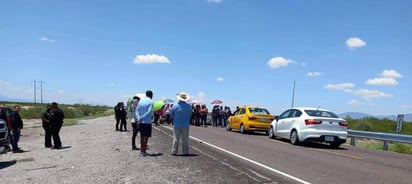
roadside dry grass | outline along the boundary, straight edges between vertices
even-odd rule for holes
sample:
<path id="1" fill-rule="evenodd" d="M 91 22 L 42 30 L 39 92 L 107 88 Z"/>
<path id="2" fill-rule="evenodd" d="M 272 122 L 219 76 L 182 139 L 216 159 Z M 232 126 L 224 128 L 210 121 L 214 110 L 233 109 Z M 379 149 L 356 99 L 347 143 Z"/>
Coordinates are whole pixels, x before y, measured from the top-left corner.
<path id="1" fill-rule="evenodd" d="M 379 140 L 369 139 L 362 139 L 358 138 L 355 143 L 357 147 L 359 147 L 377 150 L 383 150 L 384 142 Z M 412 146 L 411 144 L 401 143 L 390 142 L 388 151 L 395 152 L 399 153 L 412 154 Z M 350 144 L 349 140 L 346 144 Z"/>

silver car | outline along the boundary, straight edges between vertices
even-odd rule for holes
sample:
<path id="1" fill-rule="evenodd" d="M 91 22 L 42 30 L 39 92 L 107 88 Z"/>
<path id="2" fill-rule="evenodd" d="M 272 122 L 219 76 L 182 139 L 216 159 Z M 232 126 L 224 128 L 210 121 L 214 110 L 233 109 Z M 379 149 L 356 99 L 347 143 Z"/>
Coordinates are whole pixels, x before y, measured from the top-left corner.
<path id="1" fill-rule="evenodd" d="M 2 119 L 0 119 L 0 154 L 3 153 L 4 153 L 8 150 L 10 142 L 9 144 L 9 141 L 7 125 L 6 121 L 5 121 Z"/>
<path id="2" fill-rule="evenodd" d="M 346 142 L 347 136 L 347 129 L 348 125 L 345 119 L 340 118 L 334 113 L 325 109 L 305 107 L 295 107 L 287 110 L 282 113 L 273 120 L 269 128 L 268 134 L 270 138 L 280 137 L 281 138 L 290 139 L 290 143 L 294 145 L 304 142 L 324 142 L 329 143 L 332 148 L 338 148 L 342 144 Z"/>

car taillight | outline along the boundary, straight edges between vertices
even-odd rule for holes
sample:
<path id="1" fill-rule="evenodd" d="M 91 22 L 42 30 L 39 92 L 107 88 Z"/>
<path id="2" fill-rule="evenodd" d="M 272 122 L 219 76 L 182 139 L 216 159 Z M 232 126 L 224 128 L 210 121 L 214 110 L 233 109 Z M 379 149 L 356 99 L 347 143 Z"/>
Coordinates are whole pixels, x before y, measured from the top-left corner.
<path id="1" fill-rule="evenodd" d="M 341 122 L 339 122 L 340 127 L 341 126 L 348 127 L 348 123 L 345 121 Z"/>
<path id="2" fill-rule="evenodd" d="M 306 119 L 305 122 L 306 125 L 313 125 L 320 124 L 323 122 L 319 120 L 310 119 Z"/>

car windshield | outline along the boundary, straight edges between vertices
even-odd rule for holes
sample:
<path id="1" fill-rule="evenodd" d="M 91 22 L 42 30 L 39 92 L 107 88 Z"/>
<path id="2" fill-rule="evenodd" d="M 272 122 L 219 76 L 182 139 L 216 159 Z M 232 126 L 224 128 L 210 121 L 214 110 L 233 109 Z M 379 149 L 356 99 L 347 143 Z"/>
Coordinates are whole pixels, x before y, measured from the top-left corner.
<path id="1" fill-rule="evenodd" d="M 268 110 L 261 108 L 251 108 L 249 109 L 251 114 L 257 114 L 268 115 L 270 114 Z"/>
<path id="2" fill-rule="evenodd" d="M 339 118 L 336 114 L 333 113 L 328 111 L 316 110 L 305 110 L 305 111 L 309 116 L 320 117 L 324 117 Z"/>

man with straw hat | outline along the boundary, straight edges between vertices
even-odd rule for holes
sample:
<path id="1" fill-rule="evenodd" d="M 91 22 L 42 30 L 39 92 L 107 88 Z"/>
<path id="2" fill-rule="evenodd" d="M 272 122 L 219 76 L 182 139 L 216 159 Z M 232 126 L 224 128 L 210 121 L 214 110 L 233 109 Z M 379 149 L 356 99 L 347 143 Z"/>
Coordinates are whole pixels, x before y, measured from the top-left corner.
<path id="1" fill-rule="evenodd" d="M 177 155 L 178 151 L 180 137 L 182 137 L 182 143 L 183 155 L 187 156 L 188 154 L 189 156 L 189 133 L 190 119 L 192 111 L 191 105 L 186 102 L 189 100 L 189 95 L 184 92 L 180 92 L 182 93 L 178 93 L 176 97 L 179 101 L 172 106 L 171 114 L 173 121 L 174 128 L 174 132 L 172 148 L 172 155 Z"/>

